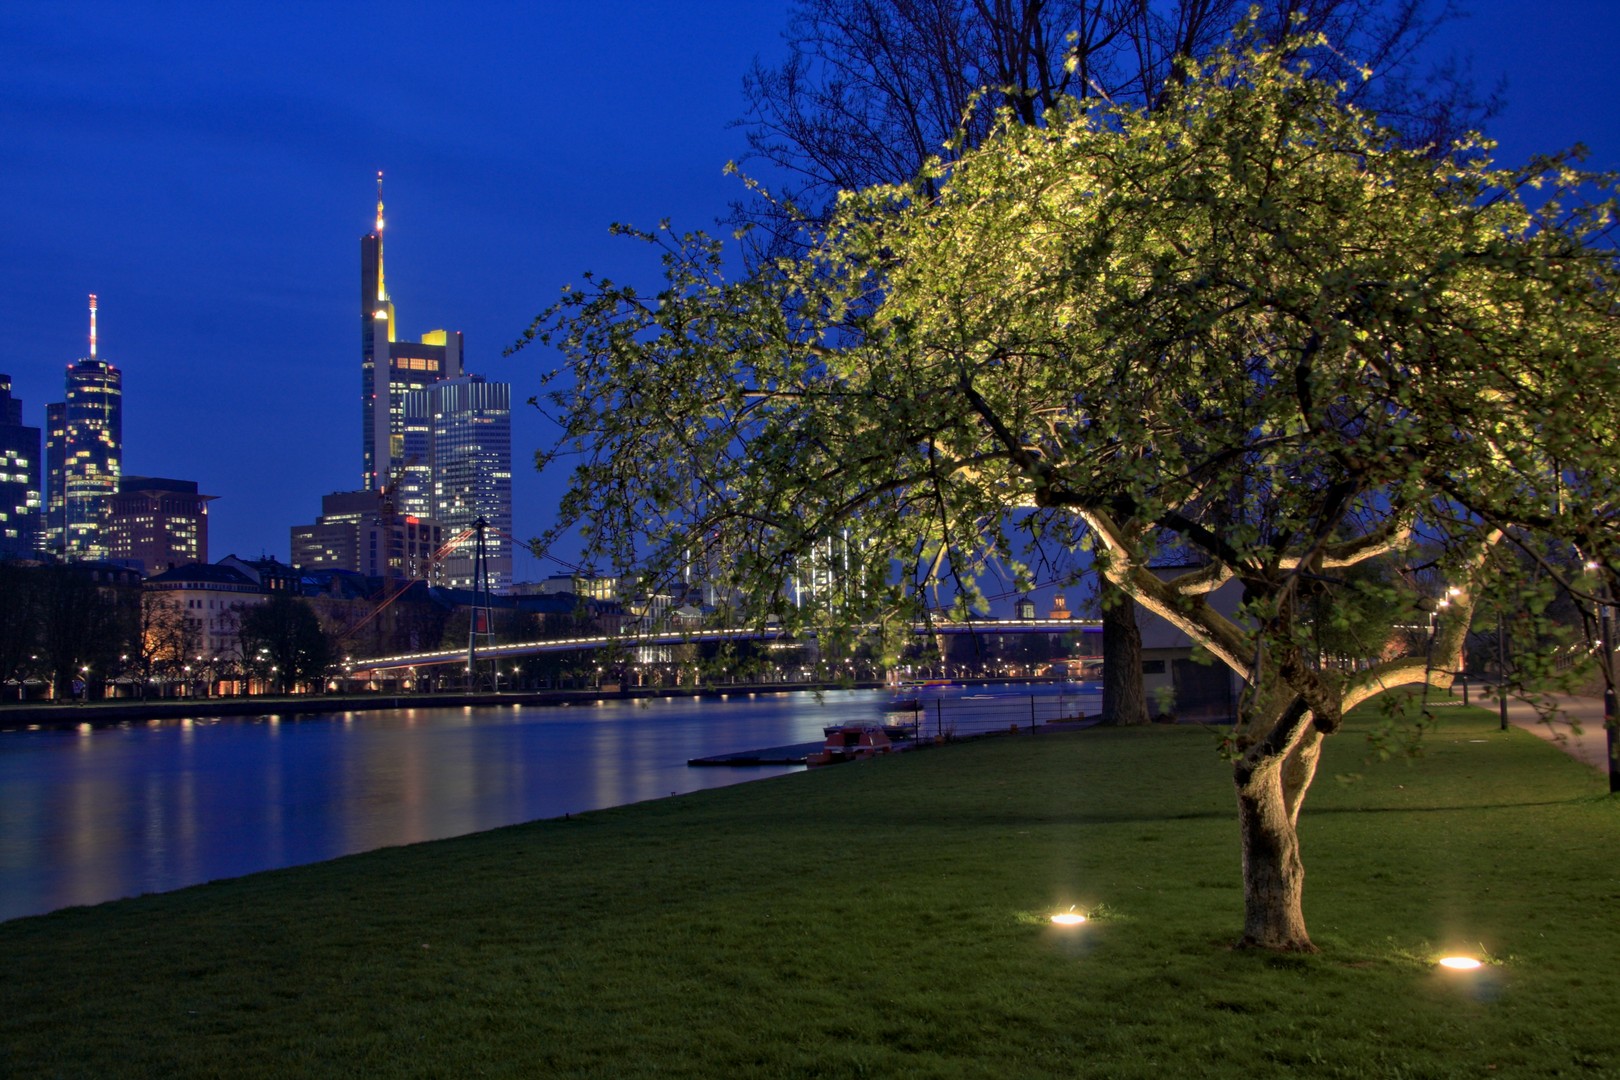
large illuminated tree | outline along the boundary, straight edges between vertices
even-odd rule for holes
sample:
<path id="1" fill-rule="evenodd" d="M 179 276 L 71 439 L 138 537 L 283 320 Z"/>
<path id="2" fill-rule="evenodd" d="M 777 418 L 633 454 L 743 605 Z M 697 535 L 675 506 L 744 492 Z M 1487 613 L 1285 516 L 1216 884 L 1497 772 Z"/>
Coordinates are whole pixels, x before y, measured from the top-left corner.
<path id="1" fill-rule="evenodd" d="M 1257 36 L 1297 49 L 1313 62 L 1312 77 L 1340 82 L 1354 69 L 1346 57 L 1354 54 L 1377 72 L 1348 88 L 1354 103 L 1374 106 L 1410 146 L 1443 145 L 1494 107 L 1474 96 L 1467 71 L 1450 62 L 1420 72 L 1421 45 L 1460 11 L 1451 0 L 1118 0 L 794 0 L 785 29 L 786 54 L 777 64 L 756 63 L 744 81 L 748 162 L 768 165 L 779 186 L 738 203 L 736 217 L 751 224 L 750 242 L 780 254 L 826 223 L 840 192 L 918 179 L 926 194 L 934 194 L 929 162 L 976 147 L 999 123 L 1043 124 L 1049 110 L 1066 100 L 1095 97 L 1152 109 L 1167 98 L 1195 60 L 1220 47 L 1231 26 L 1250 10 Z M 1102 716 L 1110 724 L 1148 721 L 1136 611 L 1104 578 L 1098 580 L 1104 658 Z M 1304 34 L 1325 34 L 1337 47 L 1326 48 Z"/>
<path id="2" fill-rule="evenodd" d="M 1350 707 L 1396 685 L 1448 682 L 1493 546 L 1516 520 L 1554 521 L 1573 454 L 1590 486 L 1610 485 L 1618 467 L 1613 254 L 1599 245 L 1612 206 L 1572 209 L 1575 188 L 1594 181 L 1553 160 L 1516 174 L 1492 169 L 1478 144 L 1441 154 L 1412 151 L 1328 84 L 1307 77 L 1282 54 L 1243 39 L 1194 69 L 1149 112 L 1067 101 L 1038 128 L 1008 120 L 924 184 L 847 194 L 811 254 L 726 279 L 718 245 L 659 231 L 666 285 L 654 295 L 599 280 L 566 295 L 529 330 L 567 356 L 548 400 L 564 430 L 557 451 L 575 456 L 564 522 L 584 521 L 596 554 L 647 573 L 677 572 L 704 551 L 754 617 L 826 633 L 913 618 L 930 583 L 952 573 L 966 589 L 985 558 L 1014 558 L 1042 539 L 1090 542 L 1106 576 L 1248 680 L 1229 744 L 1242 840 L 1247 944 L 1309 950 L 1296 822 L 1323 747 Z M 1356 565 L 1406 550 L 1416 533 L 1438 554 L 1450 605 L 1429 652 L 1347 673 L 1315 665 L 1301 608 L 1357 587 Z M 841 588 L 809 606 L 790 605 L 782 583 L 828 556 L 839 561 Z M 1165 544 L 1199 556 L 1202 567 L 1167 582 L 1146 567 Z M 1586 528 L 1609 536 L 1605 491 L 1582 492 Z M 1242 589 L 1241 617 L 1228 620 L 1206 601 L 1226 582 Z"/>

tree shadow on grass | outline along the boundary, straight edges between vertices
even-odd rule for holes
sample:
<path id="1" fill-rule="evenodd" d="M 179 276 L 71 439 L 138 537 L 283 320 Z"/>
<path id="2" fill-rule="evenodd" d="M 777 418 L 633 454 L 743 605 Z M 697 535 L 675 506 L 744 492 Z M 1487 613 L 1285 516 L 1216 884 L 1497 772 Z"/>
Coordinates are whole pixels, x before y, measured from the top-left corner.
<path id="1" fill-rule="evenodd" d="M 1331 807 L 1312 808 L 1308 804 L 1301 816 L 1353 815 L 1362 814 L 1410 813 L 1431 813 L 1484 810 L 1488 809 L 1499 810 L 1567 806 L 1589 801 L 1585 796 L 1564 799 L 1485 802 L 1463 802 L 1441 805 Z"/>

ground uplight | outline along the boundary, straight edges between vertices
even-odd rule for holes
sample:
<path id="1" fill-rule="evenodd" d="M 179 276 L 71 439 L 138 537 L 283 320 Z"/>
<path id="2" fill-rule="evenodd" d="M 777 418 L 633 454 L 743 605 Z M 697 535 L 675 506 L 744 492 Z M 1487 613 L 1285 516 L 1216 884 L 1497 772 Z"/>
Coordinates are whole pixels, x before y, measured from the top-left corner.
<path id="1" fill-rule="evenodd" d="M 1480 960 L 1466 956 L 1447 956 L 1438 961 L 1439 966 L 1452 970 L 1466 971 L 1479 969 L 1483 965 Z"/>
<path id="2" fill-rule="evenodd" d="M 1051 922 L 1056 925 L 1065 926 L 1072 926 L 1086 923 L 1086 916 L 1076 912 L 1069 912 L 1063 912 L 1052 915 Z"/>

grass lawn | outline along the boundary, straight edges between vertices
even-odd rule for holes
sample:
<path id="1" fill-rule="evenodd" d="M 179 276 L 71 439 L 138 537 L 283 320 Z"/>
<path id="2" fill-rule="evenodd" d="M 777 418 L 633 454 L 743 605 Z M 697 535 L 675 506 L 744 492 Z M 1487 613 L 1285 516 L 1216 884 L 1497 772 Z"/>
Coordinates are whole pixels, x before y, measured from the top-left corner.
<path id="1" fill-rule="evenodd" d="M 1186 726 L 991 740 L 350 858 L 0 925 L 0 1076 L 382 1076 L 1465 1077 L 1620 1076 L 1620 808 L 1601 777 L 1523 731 L 1497 732 L 1494 714 L 1450 707 L 1416 762 L 1368 762 L 1362 726 L 1332 739 L 1302 820 L 1309 922 L 1320 956 L 1277 956 L 1234 950 L 1242 908 L 1233 796 L 1211 732 Z M 1450 948 L 1482 950 L 1490 964 L 1474 976 L 1441 976 L 1431 962 Z M 1047 913 L 1073 905 L 1095 917 L 1076 931 L 1051 928 Z"/>

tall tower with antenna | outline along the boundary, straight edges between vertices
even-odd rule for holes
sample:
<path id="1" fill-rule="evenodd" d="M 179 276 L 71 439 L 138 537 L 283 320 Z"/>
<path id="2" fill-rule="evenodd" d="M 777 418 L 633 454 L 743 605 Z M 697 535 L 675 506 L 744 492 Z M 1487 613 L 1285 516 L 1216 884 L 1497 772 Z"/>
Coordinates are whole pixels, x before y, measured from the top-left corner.
<path id="1" fill-rule="evenodd" d="M 384 209 L 382 185 L 383 173 L 377 173 L 377 203 L 374 230 L 361 239 L 362 429 L 363 488 L 377 491 L 387 485 L 387 412 L 390 359 L 390 347 L 395 337 L 395 312 L 386 290 L 383 253 Z"/>
<path id="2" fill-rule="evenodd" d="M 122 471 L 122 376 L 120 370 L 98 357 L 97 296 L 89 294 L 89 355 L 67 367 L 65 401 L 47 405 L 46 460 L 46 548 L 68 559 L 99 559 L 108 556 L 104 528 Z"/>
<path id="3" fill-rule="evenodd" d="M 383 242 L 385 223 L 381 171 L 377 175 L 377 205 L 373 231 L 361 238 L 361 373 L 362 489 L 401 495 L 396 489 L 423 490 L 427 479 L 420 475 L 426 464 L 408 460 L 405 450 L 405 395 L 462 374 L 462 335 L 458 332 L 430 331 L 417 342 L 400 340 L 395 310 L 385 283 Z M 414 505 L 407 490 L 397 508 L 409 513 L 426 514 L 425 506 Z"/>

